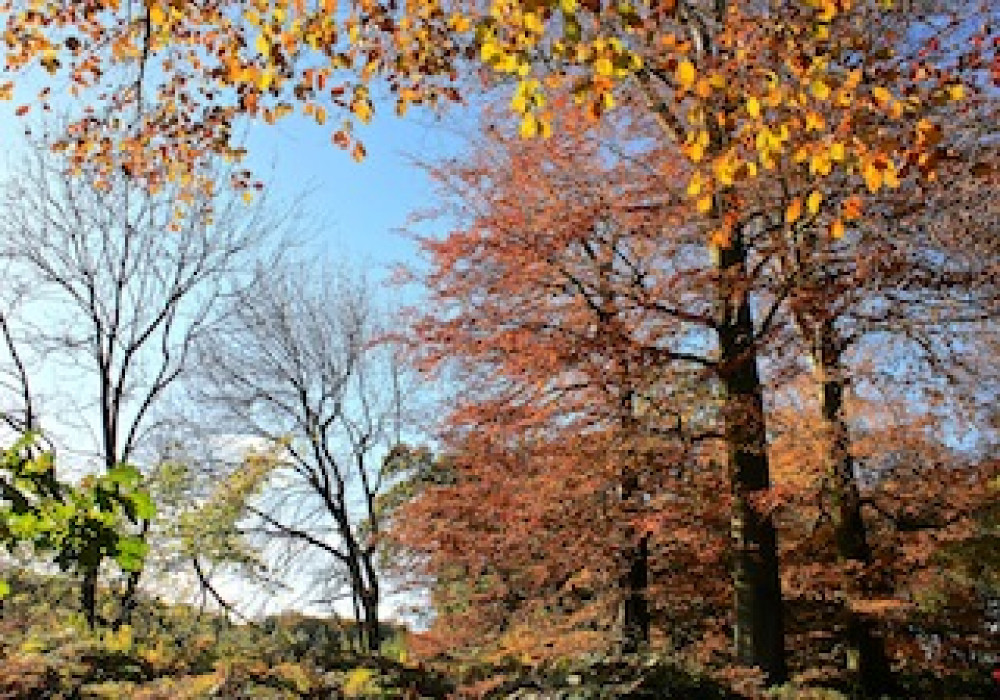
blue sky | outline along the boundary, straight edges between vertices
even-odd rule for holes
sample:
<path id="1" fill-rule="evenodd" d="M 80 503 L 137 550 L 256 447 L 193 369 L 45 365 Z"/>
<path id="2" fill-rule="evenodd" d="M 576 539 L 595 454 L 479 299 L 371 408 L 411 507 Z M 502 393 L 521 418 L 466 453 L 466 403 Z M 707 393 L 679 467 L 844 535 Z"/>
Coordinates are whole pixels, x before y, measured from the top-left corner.
<path id="1" fill-rule="evenodd" d="M 305 208 L 308 218 L 314 222 L 317 237 L 331 255 L 346 254 L 350 259 L 379 269 L 392 264 L 413 259 L 414 245 L 396 231 L 406 223 L 408 215 L 431 204 L 432 186 L 425 173 L 412 162 L 414 157 L 433 159 L 457 151 L 462 141 L 455 132 L 462 115 L 450 113 L 438 118 L 428 113 L 414 112 L 404 118 L 396 117 L 390 104 L 381 107 L 370 125 L 358 125 L 355 133 L 364 143 L 368 155 L 362 163 L 356 163 L 347 152 L 331 144 L 331 126 L 320 127 L 310 120 L 291 117 L 273 126 L 253 124 L 247 130 L 248 166 L 261 176 L 281 199 L 288 199 L 306 192 Z"/>
<path id="2" fill-rule="evenodd" d="M 396 232 L 413 212 L 429 204 L 433 188 L 422 170 L 412 165 L 413 156 L 432 159 L 458 151 L 462 141 L 457 134 L 461 125 L 470 125 L 470 110 L 458 106 L 439 116 L 414 108 L 404 118 L 396 117 L 392 103 L 377 104 L 371 125 L 355 125 L 355 134 L 364 142 L 368 158 L 357 164 L 348 153 L 330 142 L 337 119 L 319 127 L 314 121 L 291 115 L 272 126 L 251 121 L 244 130 L 249 156 L 246 163 L 282 201 L 306 194 L 305 206 L 311 237 L 332 255 L 347 255 L 351 260 L 380 268 L 413 258 L 414 244 Z M 22 120 L 12 114 L 20 101 L 0 102 L 0 175 L 4 174 L 24 145 L 23 128 L 37 123 L 32 114 Z M 16 96 L 23 99 L 33 92 L 28 84 Z"/>

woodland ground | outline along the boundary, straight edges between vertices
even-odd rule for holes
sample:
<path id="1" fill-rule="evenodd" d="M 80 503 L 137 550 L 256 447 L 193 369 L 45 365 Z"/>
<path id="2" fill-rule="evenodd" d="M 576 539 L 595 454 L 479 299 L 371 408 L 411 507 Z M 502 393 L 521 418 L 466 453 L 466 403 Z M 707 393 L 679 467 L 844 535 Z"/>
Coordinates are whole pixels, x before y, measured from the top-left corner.
<path id="1" fill-rule="evenodd" d="M 569 659 L 534 668 L 514 663 L 504 666 L 471 666 L 443 661 L 424 663 L 408 659 L 406 630 L 388 626 L 381 657 L 364 658 L 351 649 L 352 624 L 335 618 L 319 619 L 292 613 L 268 618 L 256 624 L 233 624 L 221 616 L 186 605 L 169 605 L 145 598 L 136 609 L 132 625 L 113 630 L 89 631 L 75 608 L 75 590 L 66 579 L 19 572 L 9 577 L 13 591 L 0 608 L 0 698 L 175 700 L 209 698 L 429 698 L 470 697 L 535 699 L 648 698 L 722 699 L 743 697 L 705 677 L 660 659 L 629 660 L 606 658 Z M 996 698 L 988 676 L 980 678 L 904 678 L 900 698 Z M 770 697 L 827 700 L 852 697 L 833 689 L 785 687 L 772 692 Z"/>

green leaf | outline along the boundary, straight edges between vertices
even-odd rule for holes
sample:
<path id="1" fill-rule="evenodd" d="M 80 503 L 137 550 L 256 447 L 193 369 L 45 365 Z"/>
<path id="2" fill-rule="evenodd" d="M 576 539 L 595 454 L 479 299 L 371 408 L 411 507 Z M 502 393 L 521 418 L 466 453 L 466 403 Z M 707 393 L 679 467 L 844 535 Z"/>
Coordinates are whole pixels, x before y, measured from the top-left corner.
<path id="1" fill-rule="evenodd" d="M 142 520 L 151 520 L 156 514 L 157 510 L 153 501 L 148 492 L 140 491 L 133 494 L 131 498 L 135 511 L 136 517 Z"/>
<path id="2" fill-rule="evenodd" d="M 143 564 L 145 557 L 149 550 L 149 546 L 143 539 L 133 536 L 124 536 L 119 539 L 117 543 L 117 552 L 115 559 L 121 569 L 125 571 L 138 571 L 142 569 Z"/>
<path id="3" fill-rule="evenodd" d="M 9 584 L 4 580 L 0 579 L 0 600 L 1 600 L 11 594 L 11 588 Z"/>
<path id="4" fill-rule="evenodd" d="M 142 478 L 141 473 L 134 466 L 128 465 L 118 465 L 109 470 L 104 478 L 110 483 L 115 484 L 127 489 L 132 489 L 137 487 Z"/>

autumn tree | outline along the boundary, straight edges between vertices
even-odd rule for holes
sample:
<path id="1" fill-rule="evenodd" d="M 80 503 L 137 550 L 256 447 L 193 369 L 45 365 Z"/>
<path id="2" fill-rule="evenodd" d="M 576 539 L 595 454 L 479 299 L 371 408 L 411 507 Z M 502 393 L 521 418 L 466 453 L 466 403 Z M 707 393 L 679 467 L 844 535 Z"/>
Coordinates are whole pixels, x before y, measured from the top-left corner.
<path id="1" fill-rule="evenodd" d="M 860 651 L 842 631 L 855 615 L 876 629 L 894 665 L 896 694 L 936 696 L 959 694 L 947 684 L 963 674 L 985 676 L 990 659 L 981 652 L 991 644 L 990 584 L 976 564 L 962 563 L 962 552 L 979 551 L 995 534 L 989 526 L 996 464 L 953 443 L 947 417 L 960 410 L 961 395 L 946 397 L 941 408 L 913 402 L 913 387 L 865 395 L 864 390 L 851 392 L 845 399 L 859 502 L 871 558 L 868 564 L 842 558 L 836 544 L 826 451 L 826 432 L 812 378 L 805 376 L 783 390 L 783 397 L 769 409 L 776 488 L 784 495 L 777 512 L 784 536 L 783 564 L 794 661 L 805 657 L 813 675 L 846 686 L 858 683 L 856 671 L 845 672 L 843 655 Z M 912 684 L 921 674 L 928 685 L 919 691 Z"/>
<path id="2" fill-rule="evenodd" d="M 624 117 L 612 127 L 568 126 L 544 142 L 525 142 L 501 128 L 489 127 L 467 157 L 432 169 L 442 182 L 444 220 L 460 222 L 445 239 L 421 238 L 431 269 L 423 279 L 431 293 L 432 308 L 418 316 L 415 344 L 425 365 L 443 370 L 462 387 L 447 430 L 462 468 L 457 486 L 434 489 L 410 515 L 403 533 L 423 532 L 432 543 L 444 535 L 414 527 L 413 521 L 462 523 L 469 540 L 449 529 L 448 542 L 462 542 L 440 551 L 439 564 L 451 556 L 471 567 L 468 556 L 491 562 L 533 560 L 549 577 L 520 591 L 536 590 L 536 605 L 587 568 L 600 597 L 618 601 L 617 641 L 626 651 L 647 644 L 650 634 L 650 588 L 658 592 L 657 606 L 690 589 L 672 573 L 658 581 L 651 572 L 670 572 L 686 556 L 683 545 L 670 545 L 671 532 L 700 540 L 705 559 L 688 566 L 713 566 L 720 554 L 717 525 L 708 503 L 718 496 L 717 468 L 719 366 L 713 342 L 713 274 L 700 233 L 683 222 L 685 195 L 663 151 L 640 148 L 654 126 L 640 118 L 630 124 Z M 496 511 L 528 516 L 540 508 L 536 529 L 525 523 L 476 539 Z M 573 526 L 588 512 L 592 530 L 585 537 Z M 683 520 L 694 513 L 706 523 L 704 534 Z M 766 320 L 754 330 L 759 337 L 768 335 Z M 566 106 L 567 124 L 573 123 L 574 108 Z M 509 472 L 492 466 L 513 460 Z M 535 504 L 511 501 L 518 493 Z"/>
<path id="3" fill-rule="evenodd" d="M 839 557 L 869 570 L 860 576 L 862 588 L 873 562 L 852 452 L 845 398 L 852 385 L 876 378 L 873 369 L 892 382 L 928 386 L 945 379 L 955 382 L 976 382 L 973 358 L 996 304 L 996 291 L 992 281 L 995 257 L 982 243 L 983 233 L 995 225 L 996 209 L 981 198 L 981 191 L 994 187 L 995 151 L 990 144 L 995 100 L 986 95 L 959 105 L 943 103 L 936 105 L 937 119 L 950 125 L 947 135 L 927 117 L 920 122 L 918 137 L 937 148 L 928 159 L 944 159 L 930 178 L 922 182 L 882 183 L 877 175 L 868 180 L 864 198 L 834 179 L 813 193 L 815 207 L 795 215 L 786 248 L 777 255 L 779 267 L 795 280 L 789 296 L 790 321 L 797 327 L 814 374 L 824 428 L 827 477 L 824 481 Z M 861 683 L 870 694 L 890 687 L 888 658 L 869 618 L 858 614 L 848 623 L 849 657 L 856 660 Z M 923 41 L 901 40 L 895 61 L 912 60 L 913 71 L 926 71 L 935 54 L 964 51 L 965 36 L 957 42 L 953 34 L 980 30 L 954 19 L 952 27 Z M 855 346 L 873 346 L 866 354 L 879 353 L 874 347 L 892 342 L 897 345 L 876 368 L 868 366 L 866 373 L 851 356 Z M 823 202 L 839 196 L 852 217 L 846 225 L 838 224 Z M 890 363 L 919 364 L 919 379 L 891 378 Z M 823 233 L 832 224 L 835 236 Z"/>

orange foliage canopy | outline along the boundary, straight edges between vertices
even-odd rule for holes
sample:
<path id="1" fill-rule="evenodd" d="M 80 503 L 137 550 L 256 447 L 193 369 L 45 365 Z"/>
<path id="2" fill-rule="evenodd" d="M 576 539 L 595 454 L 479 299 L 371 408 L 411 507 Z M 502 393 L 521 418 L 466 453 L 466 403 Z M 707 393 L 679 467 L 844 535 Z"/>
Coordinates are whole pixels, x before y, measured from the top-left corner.
<path id="1" fill-rule="evenodd" d="M 458 224 L 445 239 L 420 239 L 432 265 L 425 280 L 433 298 L 413 327 L 418 358 L 426 368 L 460 380 L 461 389 L 445 430 L 446 453 L 457 483 L 428 489 L 403 510 L 399 535 L 412 547 L 426 553 L 429 570 L 439 578 L 436 627 L 449 647 L 480 646 L 486 638 L 500 654 L 562 654 L 570 647 L 605 647 L 613 631 L 622 553 L 638 534 L 650 537 L 652 584 L 659 616 L 674 619 L 673 632 L 681 646 L 701 641 L 706 628 L 717 629 L 727 587 L 722 561 L 726 542 L 724 475 L 711 465 L 711 448 L 700 447 L 716 428 L 704 381 L 712 363 L 701 337 L 711 321 L 705 287 L 711 280 L 697 228 L 685 231 L 676 211 L 683 201 L 653 156 L 634 149 L 626 156 L 611 153 L 595 127 L 563 128 L 546 141 L 526 141 L 492 128 L 468 160 L 433 170 L 451 196 L 441 213 Z M 617 121 L 602 128 L 641 135 L 650 126 Z M 622 497 L 622 485 L 632 479 L 638 484 L 634 497 Z M 582 125 L 566 107 L 567 123 Z M 701 579 L 676 575 L 702 571 Z M 666 225 L 678 235 L 663 236 Z"/>

